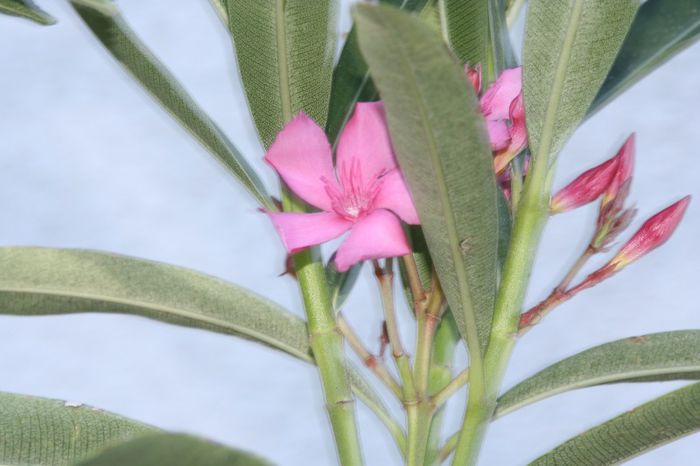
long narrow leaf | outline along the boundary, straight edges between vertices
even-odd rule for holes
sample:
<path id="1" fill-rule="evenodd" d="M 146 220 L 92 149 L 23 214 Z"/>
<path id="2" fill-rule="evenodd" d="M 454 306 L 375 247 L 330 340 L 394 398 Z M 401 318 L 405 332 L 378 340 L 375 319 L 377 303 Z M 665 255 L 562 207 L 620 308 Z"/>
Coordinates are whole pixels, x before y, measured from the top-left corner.
<path id="1" fill-rule="evenodd" d="M 0 0 L 0 13 L 25 18 L 43 25 L 51 25 L 56 23 L 56 20 L 50 15 L 41 9 L 31 0 Z"/>
<path id="2" fill-rule="evenodd" d="M 477 100 L 460 65 L 455 62 L 438 33 L 418 18 L 392 8 L 358 5 L 355 11 L 361 48 L 385 103 L 393 143 L 416 204 L 429 249 L 443 288 L 462 336 L 475 343 L 468 335 L 476 330 L 481 347 L 485 344 L 490 328 L 497 275 L 497 253 L 498 233 L 497 192 L 491 154 Z"/>
<path id="3" fill-rule="evenodd" d="M 80 404 L 23 395 L 0 393 L 0 465 L 68 466 L 87 458 L 115 443 L 124 441 L 158 430 L 142 423 Z"/>
<path id="4" fill-rule="evenodd" d="M 268 147 L 287 121 L 300 112 L 304 112 L 323 127 L 326 123 L 336 40 L 334 17 L 336 6 L 336 0 L 224 0 L 237 57 L 240 72 L 255 124 L 263 144 Z"/>
<path id="5" fill-rule="evenodd" d="M 559 151 L 577 125 L 581 122 L 607 74 L 628 31 L 640 0 L 530 0 L 528 10 L 524 54 L 524 96 L 530 147 L 535 157 L 542 157 L 547 160 Z"/>
<path id="6" fill-rule="evenodd" d="M 360 52 L 356 29 L 352 28 L 344 45 L 337 65 L 333 73 L 333 79 L 330 98 L 329 112 L 326 130 L 330 140 L 335 143 L 339 134 L 349 119 L 357 102 L 370 101 L 376 100 L 378 95 L 369 73 L 368 67 Z M 408 11 L 421 11 L 427 0 L 381 0 L 382 3 L 386 3 Z"/>
<path id="7" fill-rule="evenodd" d="M 189 435 L 165 433 L 154 433 L 124 442 L 107 449 L 94 457 L 82 462 L 78 466 L 247 466 L 271 466 L 271 463 L 247 452 L 231 448 Z"/>
<path id="8" fill-rule="evenodd" d="M 251 292 L 213 277 L 175 266 L 101 252 L 78 250 L 19 247 L 15 248 L 0 248 L 0 314 L 21 315 L 44 315 L 86 312 L 101 312 L 131 314 L 174 324 L 242 337 L 285 352 L 307 362 L 313 363 L 305 322 L 275 304 Z M 364 381 L 357 370 L 349 367 L 349 374 L 355 390 L 361 393 L 363 399 L 386 411 L 381 400 Z"/>
<path id="9" fill-rule="evenodd" d="M 643 453 L 700 430 L 700 383 L 695 383 L 649 402 L 578 435 L 532 462 L 530 466 L 565 465 L 590 466 L 617 465 Z"/>
<path id="10" fill-rule="evenodd" d="M 191 98 L 177 81 L 138 38 L 123 20 L 118 9 L 110 0 L 71 0 L 71 4 L 93 33 L 106 48 L 161 105 L 217 159 L 265 207 L 273 209 L 274 207 L 262 183 L 252 168 L 225 135 Z"/>
<path id="11" fill-rule="evenodd" d="M 700 378 L 700 330 L 686 330 L 660 333 L 628 338 L 600 345 L 577 354 L 548 367 L 513 387 L 499 398 L 496 415 L 501 416 L 543 399 L 568 391 L 602 384 L 627 382 L 696 379 Z"/>
<path id="12" fill-rule="evenodd" d="M 607 77 L 589 110 L 589 114 L 593 114 L 637 82 L 680 52 L 700 39 L 700 3 L 696 0 L 647 0 L 640 8 L 632 26 Z"/>
<path id="13" fill-rule="evenodd" d="M 450 46 L 462 63 L 468 63 L 472 65 L 481 64 L 487 68 L 489 62 L 489 46 L 490 42 L 489 31 L 489 0 L 438 0 L 443 32 Z"/>

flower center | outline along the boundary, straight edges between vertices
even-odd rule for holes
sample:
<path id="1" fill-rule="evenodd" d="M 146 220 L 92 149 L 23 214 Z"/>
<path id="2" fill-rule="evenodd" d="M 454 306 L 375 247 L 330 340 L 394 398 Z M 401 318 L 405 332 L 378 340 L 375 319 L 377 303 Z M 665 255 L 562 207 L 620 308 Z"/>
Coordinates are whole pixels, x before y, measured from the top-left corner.
<path id="1" fill-rule="evenodd" d="M 373 204 L 382 183 L 381 177 L 385 173 L 377 173 L 367 180 L 363 179 L 360 164 L 357 159 L 353 159 L 349 166 L 343 166 L 338 174 L 339 184 L 332 183 L 328 180 L 324 179 L 326 191 L 331 199 L 333 210 L 339 215 L 351 221 L 355 221 L 363 217 L 373 209 Z"/>

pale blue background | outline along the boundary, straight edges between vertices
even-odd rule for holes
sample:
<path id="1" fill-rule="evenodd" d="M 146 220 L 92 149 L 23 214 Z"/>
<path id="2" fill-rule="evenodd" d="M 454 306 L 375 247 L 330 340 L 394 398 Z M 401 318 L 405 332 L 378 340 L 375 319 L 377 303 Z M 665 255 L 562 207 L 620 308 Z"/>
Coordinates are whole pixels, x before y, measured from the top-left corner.
<path id="1" fill-rule="evenodd" d="M 95 248 L 179 264 L 222 277 L 270 297 L 298 314 L 302 311 L 293 281 L 278 277 L 285 255 L 269 224 L 243 190 L 140 90 L 98 45 L 64 2 L 40 2 L 61 20 L 49 29 L 2 16 L 0 23 L 0 244 Z M 192 432 L 258 452 L 283 465 L 332 465 L 334 454 L 315 370 L 277 352 L 231 338 L 124 316 L 75 315 L 66 317 L 0 318 L 0 390 L 27 393 L 89 403 L 169 429 Z M 623 273 L 561 308 L 520 342 L 505 381 L 508 386 L 552 362 L 599 343 L 631 335 L 700 326 L 698 274 L 700 263 L 697 241 L 700 208 L 692 203 L 687 218 L 671 242 Z M 631 130 L 638 134 L 638 161 L 632 196 L 641 211 L 634 228 L 647 216 L 689 192 L 700 199 L 698 139 L 700 91 L 700 46 L 694 46 L 616 101 L 584 126 L 562 153 L 556 185 L 561 186 L 576 172 L 610 156 Z M 262 152 L 246 109 L 227 36 L 205 0 L 149 1 L 121 0 L 126 18 L 235 142 L 273 190 L 277 187 L 271 171 L 261 162 Z M 580 431 L 677 386 L 682 383 L 607 386 L 565 394 L 514 413 L 492 425 L 482 458 L 484 465 L 519 465 Z M 528 300 L 531 304 L 544 297 L 584 244 L 593 224 L 594 207 L 551 220 L 545 235 Z M 365 339 L 375 341 L 380 323 L 374 285 L 368 274 L 362 278 L 345 311 Z M 382 429 L 363 407 L 360 411 L 365 456 L 369 465 L 398 465 L 398 457 Z M 699 436 L 692 436 L 632 462 L 636 465 L 693 464 L 700 453 Z M 462 415 L 458 406 L 451 421 L 453 430 Z"/>

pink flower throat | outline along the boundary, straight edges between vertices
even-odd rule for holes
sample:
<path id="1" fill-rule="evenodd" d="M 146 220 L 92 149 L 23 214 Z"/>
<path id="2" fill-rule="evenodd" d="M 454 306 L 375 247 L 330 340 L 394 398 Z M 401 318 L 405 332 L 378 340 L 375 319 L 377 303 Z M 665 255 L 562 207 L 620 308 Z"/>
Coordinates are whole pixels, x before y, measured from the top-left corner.
<path id="1" fill-rule="evenodd" d="M 325 184 L 325 189 L 332 202 L 332 208 L 339 215 L 351 221 L 356 221 L 360 219 L 373 209 L 374 202 L 383 181 L 382 178 L 385 172 L 380 172 L 374 175 L 368 181 L 363 180 L 360 164 L 357 159 L 353 159 L 349 167 L 346 165 L 342 166 L 338 175 L 339 179 L 339 183 L 335 183 L 323 177 L 322 180 Z"/>

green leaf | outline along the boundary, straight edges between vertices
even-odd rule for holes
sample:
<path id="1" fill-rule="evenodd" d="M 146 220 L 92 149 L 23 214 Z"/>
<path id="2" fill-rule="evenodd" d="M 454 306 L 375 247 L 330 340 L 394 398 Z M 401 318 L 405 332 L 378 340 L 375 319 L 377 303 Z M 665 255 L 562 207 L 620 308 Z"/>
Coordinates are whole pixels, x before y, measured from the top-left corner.
<path id="1" fill-rule="evenodd" d="M 240 72 L 254 121 L 263 144 L 268 148 L 285 124 L 300 112 L 304 112 L 321 126 L 326 124 L 336 41 L 334 16 L 337 2 L 333 0 L 314 1 L 302 0 L 224 0 L 227 10 L 230 30 L 233 37 Z"/>
<path id="2" fill-rule="evenodd" d="M 392 140 L 415 201 L 427 243 L 442 286 L 462 336 L 467 339 L 473 351 L 477 337 L 482 349 L 490 330 L 497 275 L 497 250 L 498 238 L 497 191 L 491 153 L 477 99 L 461 66 L 455 62 L 437 32 L 420 19 L 395 9 L 357 5 L 355 12 L 361 48 L 385 103 Z"/>
<path id="3" fill-rule="evenodd" d="M 110 448 L 90 459 L 82 462 L 78 466 L 195 466 L 271 466 L 271 463 L 247 452 L 235 449 L 189 435 L 166 433 L 158 433 L 144 436 L 125 442 Z"/>
<path id="4" fill-rule="evenodd" d="M 286 352 L 304 360 L 311 361 L 305 323 L 273 303 L 247 290 L 203 274 L 175 266 L 112 254 L 81 250 L 20 247 L 16 248 L 0 248 L 0 313 L 19 315 L 45 315 L 96 311 L 138 315 L 174 324 L 203 329 L 250 339 Z"/>
<path id="5" fill-rule="evenodd" d="M 249 291 L 216 278 L 180 267 L 107 253 L 80 250 L 18 247 L 0 248 L 0 314 L 21 315 L 43 315 L 94 312 L 132 314 L 172 324 L 196 328 L 245 338 L 285 352 L 306 362 L 313 363 L 305 322 L 273 303 Z M 386 411 L 380 399 L 364 381 L 357 370 L 349 368 L 349 376 L 358 395 Z"/>
<path id="6" fill-rule="evenodd" d="M 216 158 L 265 207 L 275 209 L 262 183 L 244 158 L 216 125 L 192 99 L 170 73 L 135 35 L 122 18 L 116 6 L 109 0 L 71 0 L 71 4 L 93 33 L 107 49 L 160 104 Z"/>
<path id="7" fill-rule="evenodd" d="M 531 466 L 561 465 L 596 466 L 616 465 L 658 447 L 700 430 L 700 383 L 695 383 L 649 402 L 610 420 L 571 439 L 532 462 Z"/>
<path id="8" fill-rule="evenodd" d="M 518 66 L 517 58 L 512 47 L 510 36 L 510 32 L 507 25 L 505 0 L 488 0 L 489 15 L 489 31 L 491 47 L 492 65 L 494 76 L 498 76 L 504 69 Z"/>
<path id="9" fill-rule="evenodd" d="M 30 0 L 0 0 L 0 13 L 25 18 L 33 21 L 39 24 L 46 25 L 52 25 L 56 23 L 56 20 L 50 15 L 36 6 L 34 2 Z"/>
<path id="10" fill-rule="evenodd" d="M 337 312 L 341 308 L 356 283 L 362 268 L 363 262 L 356 263 L 348 270 L 344 272 L 340 272 L 335 265 L 335 252 L 329 260 L 325 267 L 327 280 L 333 307 Z"/>
<path id="11" fill-rule="evenodd" d="M 608 72 L 628 30 L 639 4 L 639 0 L 530 0 L 528 10 L 524 52 L 524 96 L 530 147 L 537 163 L 537 158 L 543 158 L 546 163 L 558 152 L 585 115 Z"/>
<path id="12" fill-rule="evenodd" d="M 490 42 L 489 33 L 489 0 L 438 0 L 442 27 L 446 40 L 461 62 L 473 65 L 480 64 L 486 67 L 489 61 L 489 46 Z"/>
<path id="13" fill-rule="evenodd" d="M 127 440 L 157 430 L 150 426 L 80 404 L 42 398 L 0 392 L 0 465 L 37 465 L 56 466 L 71 465 L 90 456 L 115 443 Z"/>
<path id="14" fill-rule="evenodd" d="M 604 384 L 625 382 L 700 379 L 700 330 L 685 330 L 659 333 L 622 339 L 591 348 L 552 365 L 513 387 L 500 397 L 495 416 L 501 416 L 543 399 L 571 390 Z"/>
<path id="15" fill-rule="evenodd" d="M 329 113 L 326 128 L 327 133 L 334 146 L 340 133 L 351 116 L 357 102 L 370 101 L 376 100 L 378 94 L 369 74 L 368 68 L 360 52 L 356 29 L 353 27 L 348 36 L 341 53 L 339 61 L 334 71 L 330 98 Z M 381 0 L 382 2 L 410 11 L 421 11 L 427 0 Z"/>
<path id="16" fill-rule="evenodd" d="M 607 77 L 589 110 L 589 114 L 593 114 L 637 82 L 674 56 L 695 42 L 700 38 L 700 3 L 696 0 L 647 0 L 640 8 L 631 28 Z"/>

